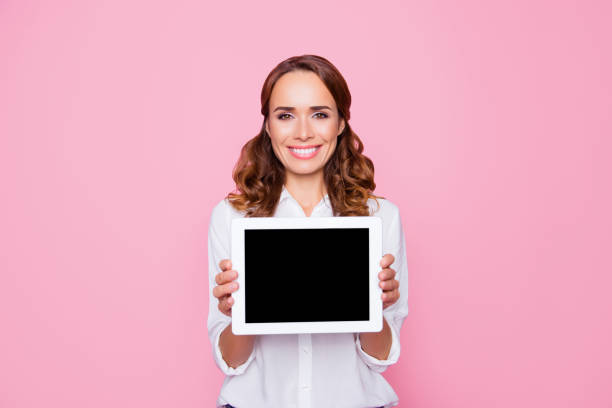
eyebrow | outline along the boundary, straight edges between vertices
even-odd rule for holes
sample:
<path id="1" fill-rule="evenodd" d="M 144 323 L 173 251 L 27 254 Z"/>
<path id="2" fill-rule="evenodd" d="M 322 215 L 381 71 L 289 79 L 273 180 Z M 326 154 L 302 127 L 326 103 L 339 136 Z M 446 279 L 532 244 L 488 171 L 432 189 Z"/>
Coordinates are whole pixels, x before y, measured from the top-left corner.
<path id="1" fill-rule="evenodd" d="M 275 112 L 279 110 L 284 110 L 291 111 L 295 110 L 295 107 L 282 106 L 278 106 L 280 107 L 275 108 L 273 112 Z M 331 108 L 327 106 L 323 105 L 319 106 L 311 106 L 310 109 L 313 110 L 320 110 L 327 109 L 331 111 Z"/>

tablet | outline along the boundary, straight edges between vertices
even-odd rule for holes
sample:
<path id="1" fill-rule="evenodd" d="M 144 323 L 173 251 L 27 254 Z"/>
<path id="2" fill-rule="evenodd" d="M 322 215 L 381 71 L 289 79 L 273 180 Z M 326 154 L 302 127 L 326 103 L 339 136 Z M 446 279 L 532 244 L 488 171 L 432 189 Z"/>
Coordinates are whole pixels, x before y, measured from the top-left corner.
<path id="1" fill-rule="evenodd" d="M 232 308 L 232 332 L 239 335 L 256 334 L 375 332 L 382 330 L 382 301 L 378 275 L 381 270 L 380 262 L 382 257 L 382 225 L 379 217 L 365 216 L 348 217 L 315 217 L 293 218 L 265 217 L 232 219 L 231 236 L 231 258 L 233 269 L 238 272 L 238 289 L 233 295 L 235 302 Z"/>

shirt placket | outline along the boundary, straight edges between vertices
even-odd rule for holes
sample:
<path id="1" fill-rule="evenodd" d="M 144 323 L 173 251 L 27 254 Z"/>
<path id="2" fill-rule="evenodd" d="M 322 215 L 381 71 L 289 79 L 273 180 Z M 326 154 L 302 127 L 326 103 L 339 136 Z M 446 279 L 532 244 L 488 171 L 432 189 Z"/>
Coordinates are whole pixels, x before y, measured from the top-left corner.
<path id="1" fill-rule="evenodd" d="M 298 351 L 299 355 L 298 362 L 298 408 L 311 408 L 312 376 L 312 341 L 311 334 L 298 334 Z"/>
<path id="2" fill-rule="evenodd" d="M 298 399 L 298 408 L 311 408 L 312 384 L 312 334 L 298 334 Z M 325 216 L 325 203 L 321 201 L 313 210 L 311 216 Z M 296 216 L 306 217 L 300 205 L 295 200 L 291 199 L 292 203 L 295 207 L 296 211 Z"/>

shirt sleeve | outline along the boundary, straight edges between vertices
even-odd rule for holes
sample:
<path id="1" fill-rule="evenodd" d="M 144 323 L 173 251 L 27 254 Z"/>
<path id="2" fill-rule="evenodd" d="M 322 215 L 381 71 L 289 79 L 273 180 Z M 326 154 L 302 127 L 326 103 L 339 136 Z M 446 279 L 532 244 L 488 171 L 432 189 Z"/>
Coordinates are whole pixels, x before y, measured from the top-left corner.
<path id="1" fill-rule="evenodd" d="M 231 317 L 224 315 L 218 308 L 218 300 L 213 296 L 212 291 L 216 285 L 215 277 L 221 270 L 219 266 L 220 261 L 224 259 L 231 259 L 230 255 L 231 229 L 231 217 L 228 206 L 231 205 L 224 200 L 213 209 L 209 224 L 208 237 L 208 264 L 209 286 L 209 306 L 208 321 L 207 325 L 209 338 L 213 349 L 213 355 L 215 362 L 224 374 L 228 376 L 239 375 L 243 373 L 254 358 L 255 352 L 253 351 L 246 362 L 235 368 L 230 367 L 223 359 L 219 345 L 219 339 L 222 332 L 231 322 Z"/>
<path id="2" fill-rule="evenodd" d="M 392 342 L 389 354 L 386 360 L 382 360 L 378 359 L 368 354 L 362 349 L 359 337 L 360 336 L 356 335 L 356 345 L 358 353 L 366 365 L 376 372 L 381 372 L 385 371 L 387 367 L 397 362 L 400 354 L 400 330 L 404 320 L 408 314 L 408 273 L 406 257 L 405 238 L 403 231 L 399 210 L 395 205 L 391 205 L 391 209 L 394 214 L 385 234 L 383 245 L 383 255 L 390 252 L 394 257 L 394 262 L 390 267 L 396 271 L 396 278 L 399 282 L 399 299 L 392 305 L 383 310 L 383 316 L 387 322 L 390 328 L 392 338 Z"/>

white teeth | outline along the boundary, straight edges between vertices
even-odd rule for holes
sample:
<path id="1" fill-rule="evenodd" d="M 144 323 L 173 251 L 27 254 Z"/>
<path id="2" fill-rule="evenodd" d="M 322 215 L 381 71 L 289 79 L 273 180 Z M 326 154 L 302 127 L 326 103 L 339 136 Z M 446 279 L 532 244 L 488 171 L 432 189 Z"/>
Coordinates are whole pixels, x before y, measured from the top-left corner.
<path id="1" fill-rule="evenodd" d="M 289 148 L 291 151 L 299 155 L 308 155 L 316 151 L 319 148 L 298 149 L 300 148 Z"/>

